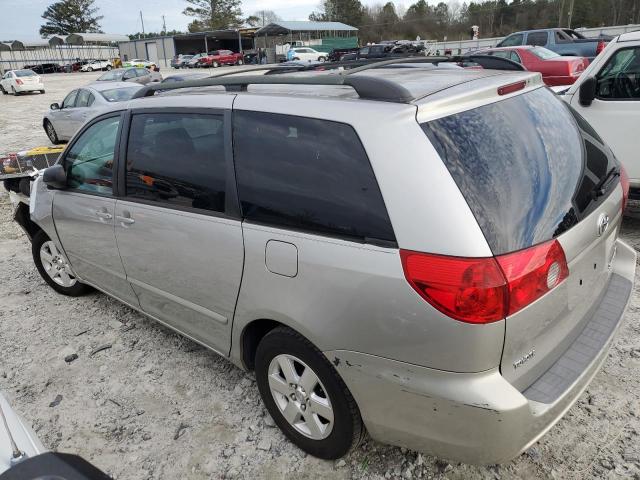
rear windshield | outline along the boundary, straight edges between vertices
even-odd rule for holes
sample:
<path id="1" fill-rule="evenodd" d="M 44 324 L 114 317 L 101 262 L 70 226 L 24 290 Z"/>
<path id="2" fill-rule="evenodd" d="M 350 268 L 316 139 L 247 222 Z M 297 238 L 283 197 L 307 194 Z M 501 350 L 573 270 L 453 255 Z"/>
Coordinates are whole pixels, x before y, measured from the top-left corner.
<path id="1" fill-rule="evenodd" d="M 37 75 L 34 71 L 30 70 L 18 70 L 13 73 L 18 77 L 26 77 L 35 76 Z"/>
<path id="2" fill-rule="evenodd" d="M 539 58 L 545 60 L 555 58 L 560 56 L 560 55 L 546 48 L 542 47 L 534 47 L 529 50 L 529 51 Z"/>
<path id="3" fill-rule="evenodd" d="M 111 81 L 121 79 L 124 74 L 124 70 L 113 70 L 105 73 L 96 80 L 100 81 Z"/>
<path id="4" fill-rule="evenodd" d="M 116 102 L 130 100 L 133 96 L 141 87 L 135 86 L 130 87 L 111 89 L 100 92 L 105 99 L 110 102 Z"/>
<path id="5" fill-rule="evenodd" d="M 615 174 L 609 175 L 618 166 L 608 148 L 580 129 L 570 110 L 545 87 L 533 91 L 475 109 L 424 123 L 422 127 L 446 165 L 472 210 L 494 254 L 512 252 L 554 238 L 569 229 L 597 207 L 616 185 Z M 595 196 L 596 185 L 606 179 L 604 195 Z"/>

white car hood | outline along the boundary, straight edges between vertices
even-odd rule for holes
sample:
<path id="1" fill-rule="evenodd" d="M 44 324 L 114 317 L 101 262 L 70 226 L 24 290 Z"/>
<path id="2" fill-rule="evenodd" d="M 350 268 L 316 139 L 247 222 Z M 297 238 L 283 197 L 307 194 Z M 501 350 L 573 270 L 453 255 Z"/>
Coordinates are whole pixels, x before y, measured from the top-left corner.
<path id="1" fill-rule="evenodd" d="M 10 431 L 13 438 L 19 449 L 29 457 L 35 456 L 46 451 L 44 447 L 33 431 L 25 422 L 10 406 L 4 397 L 0 393 L 0 407 L 4 413 Z M 12 453 L 11 443 L 0 415 L 0 474 L 11 467 Z"/>

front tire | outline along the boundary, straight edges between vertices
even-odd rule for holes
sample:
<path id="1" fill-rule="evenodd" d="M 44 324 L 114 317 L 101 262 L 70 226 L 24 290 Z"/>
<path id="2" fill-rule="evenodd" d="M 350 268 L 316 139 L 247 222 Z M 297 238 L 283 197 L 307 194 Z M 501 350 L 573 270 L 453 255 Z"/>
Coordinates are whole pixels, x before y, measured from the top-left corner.
<path id="1" fill-rule="evenodd" d="M 3 95 L 8 95 L 8 93 L 0 84 L 0 90 L 1 90 Z"/>
<path id="2" fill-rule="evenodd" d="M 243 65 L 244 63 L 245 62 L 241 59 L 240 58 L 237 62 L 237 65 Z"/>
<path id="3" fill-rule="evenodd" d="M 318 61 L 320 62 L 324 62 L 326 61 L 326 57 L 322 56 L 320 56 L 319 58 L 318 56 Z"/>
<path id="4" fill-rule="evenodd" d="M 106 68 L 107 71 L 109 71 L 113 68 L 112 67 L 111 65 L 107 65 Z"/>
<path id="5" fill-rule="evenodd" d="M 34 237 L 32 241 L 32 253 L 35 265 L 41 276 L 49 286 L 51 286 L 58 293 L 69 296 L 81 296 L 89 291 L 89 287 L 78 280 L 72 270 L 70 266 L 53 241 L 46 235 L 44 231 L 39 231 Z"/>
<path id="6" fill-rule="evenodd" d="M 307 453 L 323 459 L 336 459 L 345 455 L 362 441 L 364 429 L 358 408 L 346 385 L 330 363 L 313 344 L 296 332 L 286 327 L 278 327 L 267 334 L 258 345 L 255 362 L 256 379 L 260 393 L 267 409 L 277 425 L 292 442 Z"/>

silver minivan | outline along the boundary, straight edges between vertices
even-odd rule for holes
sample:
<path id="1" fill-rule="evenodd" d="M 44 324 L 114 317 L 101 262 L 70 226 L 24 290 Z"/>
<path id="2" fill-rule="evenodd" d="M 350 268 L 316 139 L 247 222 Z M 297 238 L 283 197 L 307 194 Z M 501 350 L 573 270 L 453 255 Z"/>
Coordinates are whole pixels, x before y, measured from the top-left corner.
<path id="1" fill-rule="evenodd" d="M 532 445 L 561 418 L 600 370 L 633 289 L 636 252 L 617 238 L 629 185 L 622 168 L 591 126 L 543 85 L 539 74 L 429 67 L 403 68 L 387 65 L 383 68 L 224 77 L 165 86 L 144 87 L 131 102 L 121 103 L 85 124 L 55 164 L 33 183 L 29 211 L 17 216 L 32 239 L 34 261 L 45 282 L 62 294 L 79 295 L 96 288 L 255 373 L 265 407 L 288 438 L 308 453 L 329 460 L 346 454 L 368 432 L 374 439 L 459 461 L 488 464 L 507 461 Z"/>

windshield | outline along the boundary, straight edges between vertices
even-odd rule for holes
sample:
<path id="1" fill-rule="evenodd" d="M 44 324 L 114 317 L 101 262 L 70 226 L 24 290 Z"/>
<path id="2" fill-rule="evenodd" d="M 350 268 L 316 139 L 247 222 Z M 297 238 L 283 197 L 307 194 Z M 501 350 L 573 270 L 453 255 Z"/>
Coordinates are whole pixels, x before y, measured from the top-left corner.
<path id="1" fill-rule="evenodd" d="M 534 47 L 529 50 L 529 51 L 539 58 L 545 60 L 560 57 L 559 53 L 554 52 L 543 47 Z"/>
<path id="2" fill-rule="evenodd" d="M 129 100 L 133 97 L 132 96 L 143 86 L 135 86 L 124 88 L 118 88 L 107 90 L 100 92 L 105 99 L 110 102 L 117 102 Z"/>
<path id="3" fill-rule="evenodd" d="M 120 80 L 124 74 L 124 70 L 114 70 L 107 72 L 99 77 L 96 81 L 109 81 Z"/>
<path id="4" fill-rule="evenodd" d="M 595 195 L 597 185 L 618 165 L 609 150 L 587 131 L 578 127 L 585 121 L 578 122 L 565 103 L 546 88 L 539 88 L 530 92 L 422 124 L 422 128 L 444 162 L 466 200 L 495 255 L 518 250 L 552 239 L 573 227 L 597 207 L 604 195 Z M 606 196 L 618 184 L 612 181 L 607 187 Z"/>
<path id="5" fill-rule="evenodd" d="M 15 76 L 20 77 L 26 77 L 35 76 L 37 75 L 34 71 L 30 70 L 16 70 L 18 71 L 14 71 Z"/>

